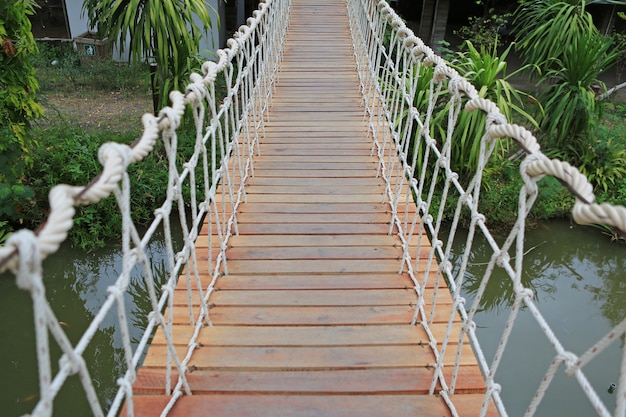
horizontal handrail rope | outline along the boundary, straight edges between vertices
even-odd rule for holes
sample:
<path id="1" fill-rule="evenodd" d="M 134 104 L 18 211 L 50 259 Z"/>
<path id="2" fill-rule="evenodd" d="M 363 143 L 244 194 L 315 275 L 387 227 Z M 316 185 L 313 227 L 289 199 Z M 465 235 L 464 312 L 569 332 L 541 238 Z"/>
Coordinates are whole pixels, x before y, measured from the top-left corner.
<path id="1" fill-rule="evenodd" d="M 45 224 L 35 231 L 21 230 L 11 235 L 4 246 L 0 247 L 0 272 L 10 269 L 15 274 L 18 287 L 30 292 L 33 303 L 40 391 L 40 399 L 30 415 L 51 416 L 54 399 L 70 375 L 78 374 L 94 416 L 105 416 L 82 355 L 110 312 L 116 316 L 120 330 L 125 368 L 118 382 L 120 387 L 106 415 L 117 415 L 125 399 L 127 415 L 133 415 L 132 388 L 137 368 L 151 335 L 158 325 L 162 330 L 167 344 L 167 362 L 166 393 L 173 397 L 161 414 L 166 415 L 180 395 L 192 393 L 186 379 L 186 366 L 193 350 L 201 327 L 210 322 L 207 304 L 215 282 L 225 266 L 225 251 L 228 239 L 236 229 L 236 211 L 245 195 L 244 184 L 252 168 L 252 157 L 269 108 L 274 75 L 281 57 L 289 9 L 289 0 L 265 0 L 248 20 L 227 43 L 227 48 L 218 51 L 218 62 L 206 62 L 202 67 L 203 75 L 192 74 L 186 93 L 174 92 L 170 93 L 171 107 L 162 108 L 157 117 L 146 113 L 142 119 L 144 129 L 140 138 L 130 146 L 112 143 L 103 145 L 98 152 L 103 171 L 85 186 L 57 185 L 50 193 L 50 214 Z M 69 341 L 48 303 L 43 282 L 42 261 L 58 249 L 73 224 L 74 206 L 96 203 L 113 192 L 122 213 L 122 271 L 114 284 L 109 287 L 107 297 L 75 346 Z M 126 168 L 133 163 L 138 163 L 153 150 L 161 136 L 169 163 L 167 196 L 143 236 L 139 235 L 130 215 L 131 188 Z M 142 266 L 152 310 L 145 330 L 136 347 L 132 346 L 126 314 L 124 295 L 130 285 L 130 271 L 137 265 Z M 182 359 L 176 354 L 171 335 L 173 292 L 184 264 L 190 320 L 195 329 L 186 354 Z M 210 271 L 213 280 L 205 290 L 200 283 L 197 255 L 194 244 L 205 216 L 209 216 L 209 227 L 216 226 L 220 250 L 213 262 L 212 243 L 208 244 Z M 159 227 L 164 229 L 168 268 L 168 278 L 159 298 L 146 248 Z M 177 131 L 186 106 L 191 106 L 196 130 L 195 147 L 191 157 L 179 170 L 176 162 L 178 143 Z M 170 216 L 173 207 L 177 207 L 184 245 L 177 253 L 171 237 Z M 52 376 L 49 343 L 49 333 L 57 344 L 62 354 L 57 373 Z M 227 95 L 218 108 L 214 83 L 220 73 L 226 79 Z M 199 311 L 192 309 L 191 288 L 197 289 L 200 303 Z M 175 388 L 170 387 L 170 369 L 179 373 Z M 185 182 L 191 187 L 189 202 L 185 201 L 182 191 Z M 223 191 L 221 208 L 215 197 L 219 183 Z M 196 177 L 197 164 L 201 164 L 202 174 Z M 170 310 L 166 318 L 162 313 L 167 304 Z M 190 204 L 192 213 L 189 220 L 186 210 Z M 200 203 L 197 193 L 200 189 L 204 195 Z"/>
<path id="2" fill-rule="evenodd" d="M 422 290 L 430 279 L 435 279 L 435 292 L 440 279 L 446 278 L 454 305 L 439 352 L 434 338 L 430 342 L 437 358 L 431 389 L 432 394 L 438 380 L 442 385 L 441 393 L 457 415 L 447 393 L 453 394 L 459 368 L 461 351 L 466 338 L 472 347 L 486 380 L 486 393 L 481 415 L 486 415 L 489 402 L 493 401 L 501 415 L 508 415 L 499 395 L 500 386 L 495 382 L 499 363 L 507 346 L 512 327 L 521 308 L 528 310 L 555 351 L 555 359 L 546 371 L 544 380 L 539 386 L 526 414 L 530 417 L 534 414 L 561 363 L 565 363 L 565 373 L 574 377 L 600 417 L 611 415 L 583 374 L 583 368 L 604 349 L 626 333 L 626 319 L 579 357 L 566 350 L 552 331 L 533 299 L 532 292 L 521 284 L 525 220 L 538 193 L 537 181 L 546 175 L 554 176 L 566 186 L 576 198 L 572 216 L 580 224 L 607 224 L 626 234 L 626 208 L 607 204 L 595 204 L 591 186 L 587 180 L 577 169 L 562 161 L 548 159 L 541 151 L 535 137 L 525 128 L 508 123 L 494 103 L 479 97 L 474 87 L 451 68 L 411 31 L 384 0 L 348 0 L 357 69 L 363 94 L 364 112 L 372 138 L 372 149 L 379 158 L 379 173 L 385 182 L 385 200 L 390 204 L 393 217 L 390 226 L 396 226 L 405 251 L 400 270 L 406 269 L 414 281 L 418 302 L 414 320 L 427 330 L 437 308 L 434 300 L 428 315 L 423 310 Z M 524 184 L 520 191 L 517 219 L 504 243 L 500 247 L 487 228 L 484 217 L 478 210 L 483 169 L 492 153 L 497 141 L 511 139 L 527 154 L 520 169 Z M 512 280 L 516 297 L 493 360 L 488 364 L 476 334 L 474 318 L 486 286 L 497 266 Z M 469 111 L 482 111 L 487 117 L 482 139 L 477 170 L 465 189 L 450 168 L 451 144 L 453 129 L 460 114 Z M 493 252 L 471 306 L 466 309 L 461 293 L 474 239 L 481 234 Z M 442 360 L 450 341 L 453 316 L 461 316 L 463 332 L 459 336 L 453 375 L 450 381 L 444 381 Z M 420 66 L 432 67 L 435 71 L 430 83 L 427 110 L 421 114 L 413 104 Z M 468 210 L 471 217 L 463 255 L 454 269 L 451 263 L 452 247 L 462 210 Z M 442 139 L 431 137 L 431 128 L 437 100 L 444 100 L 449 103 L 447 131 Z M 614 416 L 622 417 L 626 408 L 626 352 L 620 367 Z M 445 244 L 440 237 L 444 204 L 453 194 L 459 199 Z M 418 255 L 423 247 L 422 232 L 428 232 L 432 242 L 422 280 L 416 278 Z M 433 213 L 433 197 L 443 183 L 438 211 Z M 418 236 L 417 252 L 409 253 L 409 243 L 416 232 Z M 417 152 L 409 153 L 411 147 L 423 146 L 421 165 L 417 163 Z M 411 219 L 408 206 L 415 200 L 417 210 Z M 509 261 L 509 249 L 515 252 L 514 265 Z M 416 136 L 410 137 L 413 126 L 417 128 Z M 436 260 L 440 267 L 433 272 Z"/>

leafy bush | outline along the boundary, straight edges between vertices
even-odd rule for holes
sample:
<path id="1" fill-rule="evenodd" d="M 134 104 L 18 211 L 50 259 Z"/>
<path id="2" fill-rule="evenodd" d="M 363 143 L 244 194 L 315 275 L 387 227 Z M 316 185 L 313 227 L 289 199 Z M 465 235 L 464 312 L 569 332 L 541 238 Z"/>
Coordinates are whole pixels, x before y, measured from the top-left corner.
<path id="1" fill-rule="evenodd" d="M 131 134 L 121 135 L 105 131 L 91 132 L 69 126 L 62 126 L 36 130 L 41 146 L 33 153 L 34 165 L 26 171 L 25 182 L 36 191 L 36 198 L 30 200 L 24 210 L 30 227 L 36 227 L 44 221 L 48 208 L 47 196 L 50 189 L 57 184 L 84 185 L 102 170 L 97 158 L 98 148 L 105 142 L 117 142 L 131 144 L 135 139 Z M 136 224 L 144 225 L 152 220 L 154 211 L 165 198 L 168 173 L 168 162 L 161 143 L 140 163 L 131 165 L 128 170 L 131 182 L 131 200 L 132 217 Z M 97 204 L 76 208 L 75 225 L 70 231 L 70 239 L 73 244 L 89 249 L 104 246 L 107 239 L 119 236 L 121 225 L 120 211 L 113 195 Z M 187 157 L 193 152 L 195 141 L 194 132 L 184 126 L 179 142 L 181 158 Z"/>
<path id="2" fill-rule="evenodd" d="M 12 225 L 23 221 L 23 215 L 19 201 L 32 195 L 32 191 L 22 184 L 23 170 L 32 165 L 32 152 L 38 143 L 27 134 L 31 119 L 39 117 L 44 113 L 41 107 L 37 102 L 36 93 L 39 87 L 32 62 L 32 56 L 37 55 L 37 47 L 31 31 L 31 24 L 27 16 L 34 14 L 35 2 L 31 0 L 19 0 L 0 3 L 0 41 L 2 45 L 0 52 L 0 214 L 4 220 L 0 225 L 0 235 L 5 235 Z"/>
<path id="3" fill-rule="evenodd" d="M 485 171 L 483 181 L 483 190 L 481 194 L 480 209 L 489 221 L 498 224 L 509 224 L 513 222 L 517 214 L 520 191 L 524 184 L 519 172 L 519 162 L 506 161 L 501 164 L 493 164 Z M 529 216 L 530 220 L 541 220 L 568 216 L 573 206 L 574 199 L 570 192 L 553 177 L 545 177 L 539 181 L 539 194 Z"/>
<path id="4" fill-rule="evenodd" d="M 483 17 L 470 16 L 468 19 L 469 23 L 453 33 L 464 40 L 469 41 L 478 48 L 489 48 L 494 45 L 499 45 L 499 41 L 502 33 L 512 19 L 513 15 L 511 13 L 497 14 L 493 8 L 487 10 L 487 15 Z"/>

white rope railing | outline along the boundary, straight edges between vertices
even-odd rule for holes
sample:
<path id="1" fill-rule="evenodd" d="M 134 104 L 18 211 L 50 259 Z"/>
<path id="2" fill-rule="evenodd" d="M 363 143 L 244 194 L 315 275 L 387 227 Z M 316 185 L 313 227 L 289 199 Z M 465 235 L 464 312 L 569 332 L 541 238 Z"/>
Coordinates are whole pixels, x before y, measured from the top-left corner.
<path id="1" fill-rule="evenodd" d="M 626 350 L 620 365 L 620 377 L 615 392 L 616 403 L 612 414 L 586 378 L 584 368 L 608 346 L 619 342 L 626 332 L 626 319 L 580 356 L 573 354 L 557 338 L 533 299 L 533 292 L 521 283 L 526 218 L 538 194 L 538 180 L 547 175 L 554 176 L 569 188 L 576 199 L 572 216 L 580 224 L 608 224 L 626 233 L 626 208 L 595 203 L 591 185 L 579 171 L 565 162 L 549 159 L 542 153 L 535 137 L 527 129 L 509 123 L 494 103 L 479 97 L 476 89 L 419 39 L 384 0 L 348 0 L 351 28 L 367 118 L 373 140 L 372 150 L 379 156 L 380 175 L 386 181 L 386 198 L 393 211 L 392 227 L 396 226 L 404 247 L 404 257 L 400 270 L 407 270 L 413 280 L 418 299 L 414 323 L 422 326 L 431 337 L 431 344 L 436 358 L 435 371 L 430 390 L 434 394 L 438 382 L 442 388 L 439 392 L 450 406 L 453 415 L 458 415 L 449 396 L 454 393 L 463 344 L 470 342 L 485 377 L 485 397 L 481 415 L 486 415 L 489 404 L 493 402 L 502 416 L 508 415 L 499 393 L 501 388 L 496 381 L 500 362 L 508 346 L 512 328 L 522 308 L 530 313 L 554 350 L 554 358 L 527 409 L 526 416 L 533 416 L 560 367 L 565 374 L 576 379 L 599 416 L 624 417 L 626 406 Z M 500 247 L 486 227 L 485 218 L 478 209 L 483 171 L 498 141 L 512 139 L 527 154 L 520 167 L 523 184 L 520 191 L 517 219 L 504 243 Z M 496 269 L 504 271 L 512 283 L 516 297 L 493 359 L 488 364 L 477 337 L 474 319 L 486 287 Z M 477 168 L 469 182 L 463 186 L 450 166 L 452 135 L 461 113 L 482 111 L 486 116 Z M 443 340 L 435 341 L 429 329 L 437 310 L 436 294 L 429 310 L 424 307 L 423 290 L 433 277 L 437 281 L 445 279 L 453 297 L 454 305 Z M 475 238 L 480 235 L 487 242 L 492 254 L 472 304 L 467 307 L 461 293 Z M 469 213 L 470 221 L 462 256 L 456 268 L 452 268 L 452 248 L 462 213 Z M 454 216 L 444 244 L 442 225 L 444 204 L 449 200 L 457 201 Z M 443 358 L 447 349 L 457 349 L 455 366 L 450 381 L 443 377 Z M 444 107 L 447 128 L 442 138 L 432 127 L 437 109 Z M 453 319 L 460 315 L 463 325 L 457 348 L 450 341 Z M 424 272 L 417 272 L 419 252 L 427 249 L 429 256 Z M 417 88 L 426 67 L 433 68 L 427 89 Z M 427 105 L 419 109 L 414 105 L 419 94 L 427 96 Z M 421 237 L 424 230 L 433 241 L 430 249 Z M 418 236 L 417 251 L 410 253 L 413 236 Z M 409 209 L 414 202 L 418 206 L 415 214 Z M 434 203 L 437 194 L 441 201 Z M 443 102 L 449 105 L 436 107 Z"/>
<path id="2" fill-rule="evenodd" d="M 227 269 L 225 250 L 229 237 L 237 232 L 236 209 L 245 198 L 244 183 L 253 170 L 252 159 L 263 131 L 273 90 L 290 8 L 289 0 L 265 0 L 247 21 L 227 43 L 227 48 L 218 51 L 218 62 L 204 62 L 202 75 L 192 74 L 185 94 L 175 91 L 170 94 L 171 106 L 161 110 L 158 116 L 143 115 L 143 135 L 131 146 L 113 143 L 100 147 L 99 158 L 104 171 L 86 186 L 58 185 L 50 193 L 50 214 L 46 223 L 35 232 L 24 230 L 14 233 L 0 250 L 0 272 L 10 269 L 15 273 L 18 287 L 29 292 L 32 297 L 37 348 L 40 399 L 32 411 L 31 416 L 52 416 L 54 398 L 71 375 L 78 374 L 94 416 L 117 416 L 123 403 L 129 416 L 133 415 L 133 385 L 137 368 L 149 339 L 158 326 L 167 341 L 167 374 L 165 379 L 166 393 L 172 398 L 161 414 L 165 416 L 181 395 L 192 393 L 186 378 L 188 362 L 201 326 L 211 322 L 207 301 L 214 288 L 215 279 Z M 123 271 L 108 291 L 108 296 L 76 345 L 72 345 L 47 301 L 42 275 L 42 261 L 58 249 L 72 226 L 76 206 L 96 203 L 111 194 L 115 196 L 123 217 L 122 238 Z M 141 237 L 131 217 L 131 189 L 127 169 L 130 164 L 140 163 L 153 149 L 161 138 L 170 165 L 166 199 L 155 212 L 154 220 Z M 118 378 L 119 390 L 107 411 L 100 404 L 110 400 L 99 398 L 82 355 L 89 346 L 106 316 L 116 315 L 123 343 L 125 370 Z M 128 291 L 131 271 L 137 265 L 142 266 L 152 309 L 145 332 L 136 346 L 131 343 L 124 294 Z M 185 355 L 179 355 L 174 347 L 171 333 L 174 290 L 184 266 L 188 293 L 189 320 L 195 331 Z M 169 270 L 168 278 L 159 297 L 146 251 L 147 245 L 160 227 L 164 230 Z M 178 130 L 186 107 L 192 110 L 195 126 L 195 149 L 189 160 L 180 167 L 177 160 Z M 205 289 L 200 282 L 199 258 L 194 245 L 205 216 L 218 230 L 209 230 L 208 261 L 213 280 Z M 170 218 L 177 211 L 184 242 L 182 248 L 174 248 Z M 52 372 L 50 348 L 54 342 L 62 352 L 57 373 Z M 226 93 L 220 105 L 215 83 L 219 76 L 225 80 Z M 175 386 L 171 386 L 171 373 L 179 375 Z M 199 300 L 192 300 L 192 288 L 197 291 Z M 183 188 L 190 189 L 187 199 Z M 166 304 L 169 314 L 163 314 Z"/>

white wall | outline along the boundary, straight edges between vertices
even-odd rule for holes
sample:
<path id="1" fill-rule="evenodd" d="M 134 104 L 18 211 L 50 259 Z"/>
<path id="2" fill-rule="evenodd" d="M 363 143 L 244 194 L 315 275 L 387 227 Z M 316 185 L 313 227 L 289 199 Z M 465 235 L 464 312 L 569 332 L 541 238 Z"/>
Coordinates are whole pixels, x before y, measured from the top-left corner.
<path id="1" fill-rule="evenodd" d="M 208 58 L 226 41 L 224 24 L 216 24 L 219 22 L 224 22 L 225 14 L 224 0 L 205 0 L 210 11 L 213 24 L 213 28 L 207 37 L 203 38 L 200 47 L 200 53 L 204 56 Z M 71 39 L 85 33 L 89 30 L 87 16 L 82 12 L 83 0 L 65 0 Z M 117 46 L 115 47 L 113 53 L 114 60 L 121 61 L 128 61 L 128 53 L 123 56 L 119 53 Z"/>

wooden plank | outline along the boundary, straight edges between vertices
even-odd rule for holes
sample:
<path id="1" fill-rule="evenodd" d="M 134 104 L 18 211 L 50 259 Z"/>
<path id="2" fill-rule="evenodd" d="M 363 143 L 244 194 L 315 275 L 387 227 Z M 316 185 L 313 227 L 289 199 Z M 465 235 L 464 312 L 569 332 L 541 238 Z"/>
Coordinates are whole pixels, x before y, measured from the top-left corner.
<path id="1" fill-rule="evenodd" d="M 442 397 L 434 396 L 396 395 L 361 395 L 357 396 L 347 395 L 218 395 L 184 396 L 178 399 L 169 415 L 173 417 L 205 417 L 208 409 L 213 417 L 308 417 L 315 416 L 338 417 L 381 417 L 381 412 L 388 416 L 452 417 Z M 134 414 L 139 417 L 158 417 L 162 409 L 170 401 L 170 396 L 148 396 L 134 398 Z M 121 412 L 125 416 L 125 409 Z"/>
<path id="2" fill-rule="evenodd" d="M 195 349 L 189 363 L 193 369 L 203 369 L 262 370 L 287 371 L 292 370 L 360 369 L 400 368 L 407 367 L 422 367 L 431 366 L 434 362 L 434 356 L 428 346 L 345 346 L 315 347 L 241 347 L 235 346 L 221 347 L 201 346 Z M 142 364 L 143 368 L 162 367 L 165 363 L 167 348 L 159 346 L 151 346 Z M 183 356 L 188 347 L 180 346 L 178 355 Z"/>
<path id="3" fill-rule="evenodd" d="M 354 156 L 354 155 L 370 157 L 371 151 L 371 147 L 365 144 L 363 146 L 357 147 L 351 144 L 341 144 L 344 145 L 332 149 L 313 147 L 310 148 L 302 146 L 310 146 L 307 144 L 300 144 L 300 147 L 294 148 L 287 148 L 283 146 L 275 146 L 271 149 L 268 145 L 263 147 L 263 156 L 304 156 L 308 155 L 317 156 Z"/>
<path id="4" fill-rule="evenodd" d="M 391 221 L 391 217 L 390 213 L 310 213 L 303 212 L 297 213 L 248 213 L 242 212 L 237 217 L 238 224 L 242 225 L 247 223 L 254 224 L 285 224 L 292 223 L 296 224 L 313 223 L 334 224 L 336 223 L 345 225 L 350 224 L 381 224 L 388 225 Z M 299 190 L 294 190 L 295 194 Z"/>
<path id="5" fill-rule="evenodd" d="M 216 346 L 199 345 L 194 349 L 189 364 L 190 369 L 215 370 L 262 371 L 291 371 L 304 370 L 319 371 L 333 369 L 382 369 L 424 367 L 434 367 L 436 359 L 429 345 L 424 343 L 408 345 L 365 345 L 343 346 Z M 143 361 L 142 368 L 165 368 L 168 352 L 167 346 L 155 345 L 150 347 Z M 475 366 L 477 362 L 469 345 L 463 344 L 459 362 L 461 366 Z M 457 361 L 456 352 L 459 346 L 446 351 L 443 361 L 444 366 L 454 366 Z M 188 346 L 179 345 L 175 347 L 179 357 L 183 357 L 187 354 Z"/>
<path id="6" fill-rule="evenodd" d="M 310 204 L 314 203 L 331 204 L 355 203 L 360 204 L 373 204 L 380 203 L 382 199 L 380 195 L 366 194 L 368 195 L 352 195 L 348 196 L 344 195 L 305 195 L 283 194 L 250 194 L 245 197 L 246 203 L 281 203 Z M 220 208 L 224 197 L 221 195 L 216 195 L 216 201 Z M 231 204 L 231 200 L 227 194 L 225 204 Z"/>
<path id="7" fill-rule="evenodd" d="M 232 236 L 229 241 L 229 247 L 233 248 L 238 247 L 298 247 L 313 246 L 322 247 L 329 246 L 336 247 L 345 246 L 349 247 L 360 246 L 394 246 L 400 249 L 400 243 L 395 236 L 385 234 L 383 235 L 363 235 L 343 234 L 321 235 L 311 235 L 293 234 L 291 235 L 245 235 Z M 207 243 L 206 228 L 201 231 L 204 235 L 199 236 L 195 247 L 206 247 Z"/>
<path id="8" fill-rule="evenodd" d="M 349 346 L 366 345 L 370 346 L 383 345 L 415 345 L 427 343 L 428 337 L 424 329 L 419 326 L 402 326 L 382 325 L 380 326 L 335 326 L 323 327 L 319 326 L 307 327 L 277 327 L 233 326 L 216 326 L 204 327 L 200 332 L 199 341 L 204 346 L 288 346 L 297 347 L 307 346 L 311 347 L 320 346 Z"/>
<path id="9" fill-rule="evenodd" d="M 314 325 L 356 325 L 379 324 L 401 324 L 405 325 L 410 323 L 414 314 L 414 308 L 408 306 L 379 306 L 357 307 L 276 307 L 265 308 L 257 307 L 211 307 L 210 312 L 211 322 L 216 325 L 243 325 L 274 326 L 278 325 L 291 326 Z M 189 316 L 187 307 L 173 307 L 173 323 L 185 325 L 189 324 Z M 435 322 L 447 322 L 449 315 L 449 310 L 445 312 L 439 310 Z"/>
<path id="10" fill-rule="evenodd" d="M 413 290 L 380 289 L 378 290 L 272 290 L 268 291 L 260 290 L 242 290 L 218 291 L 212 296 L 211 303 L 222 306 L 243 306 L 247 305 L 266 306 L 365 306 L 392 305 L 414 305 L 418 298 Z"/>
<path id="11" fill-rule="evenodd" d="M 314 235 L 343 235 L 348 234 L 352 235 L 357 234 L 365 235 L 384 234 L 388 233 L 390 229 L 389 225 L 380 223 L 374 224 L 361 223 L 353 224 L 327 224 L 317 223 L 261 224 L 244 224 L 238 225 L 239 233 L 243 235 L 249 234 L 250 235 L 299 235 L 303 234 Z M 261 201 L 275 202 L 278 199 L 266 199 Z M 203 228 L 202 233 L 206 234 L 208 229 Z M 249 201 L 253 195 L 247 197 Z"/>
<path id="12" fill-rule="evenodd" d="M 345 289 L 409 289 L 413 288 L 412 282 L 407 274 L 400 275 L 392 272 L 392 274 L 356 274 L 322 275 L 313 276 L 309 275 L 273 275 L 269 276 L 257 275 L 231 275 L 220 278 L 216 286 L 221 290 L 244 289 L 253 290 L 258 289 L 269 290 L 288 289 L 301 290 L 332 289 L 340 290 Z M 444 282 L 440 282 L 440 288 L 447 289 Z M 431 283 L 433 286 L 434 278 Z"/>
<path id="13" fill-rule="evenodd" d="M 415 326 L 405 325 L 339 326 L 299 326 L 295 327 L 265 326 L 207 326 L 201 329 L 197 341 L 203 345 L 226 346 L 299 346 L 342 345 L 400 345 L 423 344 L 428 343 L 428 337 L 425 330 L 419 325 Z M 187 345 L 195 330 L 193 326 L 181 326 L 173 327 L 172 335 L 174 345 Z M 447 323 L 434 323 L 427 326 L 440 345 L 447 330 Z M 157 331 L 150 345 L 165 345 L 165 339 L 162 331 Z M 452 329 L 453 334 L 458 335 L 462 326 L 458 322 Z M 449 341 L 449 349 L 455 349 L 458 338 Z"/>
<path id="14" fill-rule="evenodd" d="M 286 178 L 284 177 L 299 178 L 330 178 L 334 179 L 357 178 L 366 178 L 369 180 L 376 172 L 376 165 L 374 165 L 369 168 L 363 169 L 345 169 L 342 167 L 339 169 L 305 169 L 294 166 L 291 169 L 289 166 L 279 169 L 255 171 L 255 178 L 273 177 Z M 255 164 L 255 169 L 258 170 L 259 166 Z"/>
<path id="15" fill-rule="evenodd" d="M 334 185 L 311 185 L 304 187 L 274 186 L 266 186 L 256 185 L 246 189 L 248 195 L 259 194 L 277 194 L 281 195 L 290 194 L 296 194 L 305 196 L 310 194 L 327 196 L 338 195 L 342 196 L 357 195 L 372 195 L 376 197 L 380 200 L 383 193 L 384 187 L 381 183 L 369 185 L 342 185 L 338 183 Z"/>
<path id="16" fill-rule="evenodd" d="M 300 275 L 296 274 L 238 275 L 231 275 L 220 277 L 215 287 L 223 290 L 243 289 L 250 290 L 345 290 L 356 289 L 414 289 L 414 283 L 407 275 L 398 275 L 396 271 L 385 274 L 362 273 L 350 274 L 345 273 L 337 274 L 316 274 Z M 192 276 L 188 285 L 186 274 L 181 275 L 176 288 L 178 290 L 187 290 L 187 284 L 194 292 L 197 288 L 197 280 Z M 443 279 L 435 280 L 436 272 L 431 272 L 428 281 L 425 285 L 426 291 L 437 286 L 447 292 Z M 200 288 L 206 289 L 212 281 L 212 275 L 205 273 L 199 275 Z M 186 304 L 186 295 L 182 300 L 178 299 L 174 302 L 178 305 Z M 423 273 L 415 277 L 422 286 Z M 175 293 L 177 297 L 182 295 L 179 293 Z M 200 296 L 194 293 L 194 297 Z"/>
<path id="17" fill-rule="evenodd" d="M 290 259 L 294 260 L 309 259 L 400 259 L 402 254 L 397 247 L 392 246 L 388 247 L 364 246 L 358 247 L 325 247 L 278 247 L 274 248 L 270 247 L 233 247 L 228 250 L 228 260 L 232 261 L 240 259 L 260 259 L 269 260 Z"/>
<path id="18" fill-rule="evenodd" d="M 406 289 L 378 289 L 374 290 L 352 289 L 339 290 L 335 289 L 311 290 L 276 289 L 272 290 L 230 290 L 216 291 L 211 300 L 211 306 L 230 307 L 257 307 L 261 308 L 272 307 L 295 307 L 299 306 L 308 307 L 356 307 L 407 305 L 414 307 L 417 305 L 417 295 L 412 288 L 407 287 Z M 427 288 L 423 291 L 425 302 L 425 314 L 430 315 L 432 303 L 436 300 L 436 307 L 452 305 L 452 299 L 448 291 L 437 291 L 433 288 Z M 178 287 L 175 292 L 174 306 L 188 306 L 190 295 L 192 306 L 199 306 L 201 301 L 200 292 L 193 286 L 188 290 L 185 284 Z"/>
<path id="19" fill-rule="evenodd" d="M 255 163 L 259 163 L 263 162 L 268 163 L 273 163 L 280 162 L 284 163 L 288 162 L 293 163 L 317 163 L 315 162 L 331 164 L 330 163 L 336 164 L 353 163 L 377 163 L 374 158 L 368 155 L 320 155 L 312 155 L 308 156 L 304 155 L 262 155 Z"/>
<path id="20" fill-rule="evenodd" d="M 400 262 L 393 260 L 332 260 L 302 260 L 295 262 L 288 260 L 240 260 L 229 265 L 229 273 L 234 275 L 241 274 L 265 274 L 269 273 L 278 274 L 311 274 L 318 273 L 322 274 L 345 273 L 392 273 L 399 272 Z M 426 261 L 420 261 L 418 264 L 418 272 L 423 271 L 426 265 Z"/>
<path id="21" fill-rule="evenodd" d="M 411 368 L 352 370 L 273 372 L 271 371 L 213 371 L 195 370 L 186 376 L 194 395 L 209 394 L 243 394 L 248 393 L 282 395 L 312 394 L 321 395 L 353 395 L 374 394 L 397 395 L 427 395 L 433 378 L 433 370 L 425 367 Z M 165 393 L 165 372 L 153 369 L 141 369 L 138 374 L 133 391 L 155 395 Z M 462 366 L 459 373 L 459 383 L 455 390 L 456 394 L 484 392 L 484 379 L 476 367 Z M 172 376 L 172 386 L 176 381 L 176 376 Z"/>
<path id="22" fill-rule="evenodd" d="M 289 204 L 273 203 L 258 203 L 254 204 L 245 204 L 240 206 L 238 213 L 354 213 L 382 213 L 389 214 L 392 212 L 386 204 L 368 204 L 346 203 L 317 203 L 301 204 L 293 203 Z M 262 180 L 264 179 L 256 176 L 255 180 Z M 393 237 L 394 241 L 397 238 Z"/>

